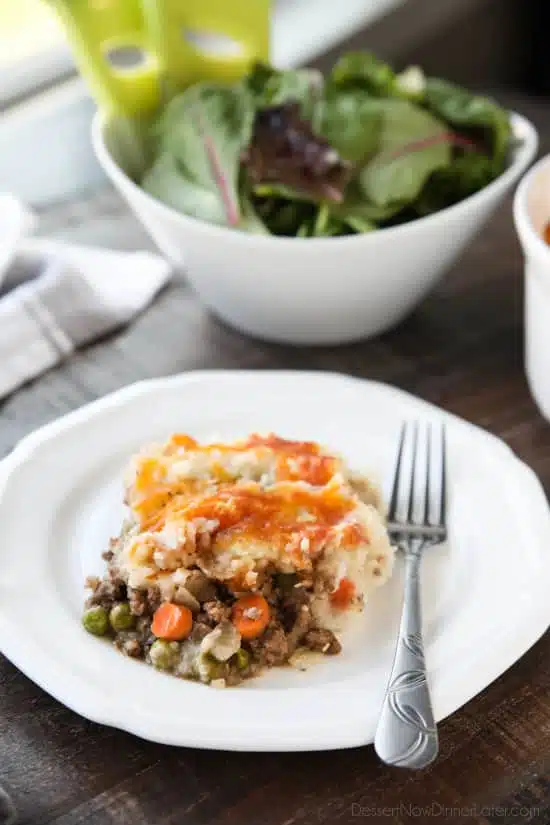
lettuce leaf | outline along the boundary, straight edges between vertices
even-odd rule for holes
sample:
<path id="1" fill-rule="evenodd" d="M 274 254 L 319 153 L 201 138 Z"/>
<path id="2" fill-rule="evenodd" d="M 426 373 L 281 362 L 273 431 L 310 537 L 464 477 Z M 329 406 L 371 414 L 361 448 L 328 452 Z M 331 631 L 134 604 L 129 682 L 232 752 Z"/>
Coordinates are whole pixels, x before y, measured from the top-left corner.
<path id="1" fill-rule="evenodd" d="M 344 55 L 337 61 L 330 74 L 328 84 L 331 89 L 348 90 L 357 90 L 366 92 L 370 95 L 378 97 L 391 97 L 396 91 L 396 75 L 390 66 L 370 53 L 371 52 L 350 52 Z"/>
<path id="2" fill-rule="evenodd" d="M 378 153 L 362 170 L 359 176 L 359 184 L 367 200 L 380 207 L 385 207 L 391 204 L 407 204 L 413 202 L 419 195 L 424 185 L 432 173 L 448 165 L 451 159 L 451 148 L 446 125 L 436 118 L 408 101 L 394 99 L 377 102 L 383 114 L 383 122 Z"/>
<path id="3" fill-rule="evenodd" d="M 427 108 L 438 117 L 444 120 L 459 132 L 480 138 L 480 148 L 485 149 L 488 156 L 492 157 L 494 166 L 494 175 L 498 174 L 504 169 L 511 140 L 511 128 L 509 114 L 497 104 L 489 98 L 473 94 L 462 88 L 444 80 L 433 78 L 427 78 L 424 101 Z"/>
<path id="4" fill-rule="evenodd" d="M 382 126 L 382 114 L 378 101 L 371 98 L 362 91 L 351 91 L 332 95 L 324 104 L 320 124 L 320 132 L 339 153 L 345 159 L 352 162 L 364 162 L 378 147 Z"/>
<path id="5" fill-rule="evenodd" d="M 351 167 L 327 141 L 313 132 L 310 123 L 301 116 L 298 102 L 292 102 L 259 110 L 256 115 L 251 143 L 242 158 L 250 178 L 255 184 L 274 181 L 308 194 L 317 200 L 328 200 L 341 201 L 346 186 L 351 176 Z"/>
<path id="6" fill-rule="evenodd" d="M 396 74 L 388 64 L 367 52 L 350 52 L 339 59 L 325 82 L 318 71 L 310 69 L 280 70 L 258 62 L 243 80 L 230 86 L 199 82 L 170 101 L 153 129 L 155 159 L 141 183 L 148 192 L 183 213 L 205 221 L 255 233 L 305 237 L 327 237 L 372 231 L 378 227 L 399 224 L 442 209 L 482 189 L 505 169 L 512 138 L 509 114 L 489 98 L 477 95 L 444 80 L 426 77 L 418 66 Z"/>
<path id="7" fill-rule="evenodd" d="M 197 209 L 185 212 L 195 217 L 203 217 L 206 202 L 212 200 L 204 194 L 208 193 L 218 201 L 218 209 L 224 213 L 224 219 L 216 221 L 236 226 L 240 219 L 238 185 L 241 152 L 250 142 L 254 116 L 254 108 L 251 96 L 242 85 L 226 87 L 203 83 L 191 87 L 169 103 L 154 129 L 162 161 L 151 179 L 152 169 L 142 184 L 151 192 L 151 186 L 155 187 L 157 197 L 161 197 L 164 185 L 169 188 L 169 198 L 184 201 L 191 206 L 196 195 Z M 165 174 L 169 164 L 168 157 L 172 157 L 172 165 L 177 167 L 178 175 L 172 186 L 166 182 Z M 191 194 L 176 194 L 175 189 L 183 180 L 188 183 Z"/>
<path id="8" fill-rule="evenodd" d="M 261 63 L 256 63 L 246 80 L 246 86 L 252 94 L 257 109 L 279 106 L 288 103 L 299 103 L 301 116 L 316 126 L 316 112 L 323 98 L 324 88 L 324 79 L 321 72 L 313 69 L 279 70 Z"/>
<path id="9" fill-rule="evenodd" d="M 494 178 L 493 161 L 488 156 L 478 152 L 473 151 L 455 157 L 449 166 L 434 173 L 425 186 L 415 206 L 416 212 L 422 216 L 438 211 L 454 204 L 473 194 L 488 185 Z"/>
<path id="10" fill-rule="evenodd" d="M 360 232 L 372 231 L 376 228 L 377 222 L 389 219 L 401 208 L 398 204 L 384 209 L 366 201 L 358 189 L 352 186 L 349 190 L 343 203 L 337 204 L 326 201 L 318 205 L 315 221 L 308 226 L 308 237 L 321 237 Z M 319 202 L 310 194 L 294 190 L 290 187 L 275 183 L 267 183 L 254 187 L 254 195 L 267 200 L 275 198 L 279 199 L 281 203 L 288 202 L 308 203 L 314 206 Z M 302 224 L 302 234 L 306 231 Z"/>
<path id="11" fill-rule="evenodd" d="M 176 210 L 192 217 L 214 224 L 223 225 L 227 224 L 227 212 L 222 200 L 214 189 L 201 186 L 190 179 L 184 170 L 182 170 L 174 156 L 167 151 L 158 156 L 150 170 L 144 175 L 141 186 L 146 192 Z"/>

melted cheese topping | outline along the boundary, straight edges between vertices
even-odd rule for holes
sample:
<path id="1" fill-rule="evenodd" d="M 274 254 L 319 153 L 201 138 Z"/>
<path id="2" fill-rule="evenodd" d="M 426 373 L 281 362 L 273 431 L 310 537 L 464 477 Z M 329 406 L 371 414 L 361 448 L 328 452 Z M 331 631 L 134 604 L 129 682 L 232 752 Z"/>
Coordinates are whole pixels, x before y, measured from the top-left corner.
<path id="1" fill-rule="evenodd" d="M 337 540 L 349 547 L 355 547 L 361 542 L 369 542 L 366 532 L 352 516 L 358 501 L 340 486 L 334 484 L 318 489 L 311 489 L 301 484 L 278 483 L 266 490 L 256 483 L 225 485 L 213 493 L 205 495 L 193 495 L 178 493 L 169 499 L 144 526 L 148 532 L 183 531 L 188 524 L 209 525 L 213 542 L 200 544 L 196 547 L 198 555 L 229 550 L 233 545 L 262 547 L 262 554 L 269 558 L 286 556 L 294 561 L 296 568 L 300 569 L 307 565 L 307 559 L 318 554 L 329 540 Z"/>
<path id="2" fill-rule="evenodd" d="M 259 482 L 264 486 L 286 481 L 303 482 L 316 487 L 326 485 L 344 468 L 341 459 L 324 453 L 319 445 L 313 442 L 288 441 L 273 435 L 262 437 L 254 434 L 247 439 L 230 444 L 216 443 L 200 445 L 188 435 L 176 434 L 167 443 L 139 455 L 134 462 L 133 475 L 128 484 L 127 500 L 144 529 L 151 520 L 155 521 L 169 500 L 176 496 L 180 499 L 192 498 L 201 493 L 206 494 L 213 488 L 239 480 Z"/>
<path id="3" fill-rule="evenodd" d="M 342 459 L 328 453 L 317 443 L 286 440 L 274 435 L 253 435 L 238 442 L 199 444 L 186 434 L 177 434 L 164 444 L 151 446 L 134 459 L 127 481 L 126 499 L 135 527 L 122 549 L 121 568 L 134 571 L 133 581 L 149 582 L 177 575 L 179 570 L 196 565 L 216 578 L 253 587 L 257 573 L 269 562 L 284 572 L 314 571 L 318 560 L 333 588 L 349 570 L 363 571 L 380 538 L 389 554 L 389 545 L 377 510 L 359 494 Z"/>

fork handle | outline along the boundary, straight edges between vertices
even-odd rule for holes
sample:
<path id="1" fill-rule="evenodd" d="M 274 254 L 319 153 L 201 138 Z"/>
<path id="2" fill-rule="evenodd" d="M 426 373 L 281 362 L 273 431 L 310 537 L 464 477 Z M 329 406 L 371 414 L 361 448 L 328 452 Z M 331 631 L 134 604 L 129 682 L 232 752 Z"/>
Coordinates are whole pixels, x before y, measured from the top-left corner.
<path id="1" fill-rule="evenodd" d="M 374 740 L 375 749 L 381 760 L 388 764 L 415 769 L 423 768 L 434 760 L 438 752 L 438 736 L 429 692 L 423 646 L 421 622 L 419 574 L 423 543 L 414 540 L 405 549 L 405 580 L 403 609 L 393 665 Z"/>

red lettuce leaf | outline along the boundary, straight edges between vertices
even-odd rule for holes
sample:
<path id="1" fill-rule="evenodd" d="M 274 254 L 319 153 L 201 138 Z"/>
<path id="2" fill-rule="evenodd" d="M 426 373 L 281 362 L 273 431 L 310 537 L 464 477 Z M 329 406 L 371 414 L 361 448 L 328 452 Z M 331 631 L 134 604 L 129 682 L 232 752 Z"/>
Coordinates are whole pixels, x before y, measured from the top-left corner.
<path id="1" fill-rule="evenodd" d="M 337 202 L 343 201 L 345 189 L 351 177 L 353 169 L 328 142 L 314 133 L 309 122 L 301 117 L 299 103 L 292 102 L 259 110 L 255 118 L 252 139 L 247 150 L 243 154 L 243 162 L 253 183 L 277 182 L 308 194 L 315 199 Z"/>

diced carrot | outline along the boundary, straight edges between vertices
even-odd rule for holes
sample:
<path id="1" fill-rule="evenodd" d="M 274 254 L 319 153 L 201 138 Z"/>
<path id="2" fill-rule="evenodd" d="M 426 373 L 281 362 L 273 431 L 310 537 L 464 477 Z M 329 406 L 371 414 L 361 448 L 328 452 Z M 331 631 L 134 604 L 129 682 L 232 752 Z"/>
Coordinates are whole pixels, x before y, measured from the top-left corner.
<path id="1" fill-rule="evenodd" d="M 268 624 L 270 619 L 270 608 L 265 598 L 259 594 L 251 594 L 239 598 L 233 607 L 232 614 L 232 620 L 234 625 L 243 638 L 248 640 L 256 638 L 264 631 Z"/>
<path id="2" fill-rule="evenodd" d="M 330 594 L 330 600 L 333 607 L 339 609 L 345 609 L 349 606 L 353 599 L 356 591 L 355 584 L 348 578 L 343 577 L 340 581 L 337 589 Z"/>
<path id="3" fill-rule="evenodd" d="M 154 614 L 151 629 L 153 634 L 159 638 L 173 641 L 177 641 L 187 637 L 191 631 L 192 627 L 193 619 L 191 611 L 187 607 L 169 602 L 163 602 Z"/>

